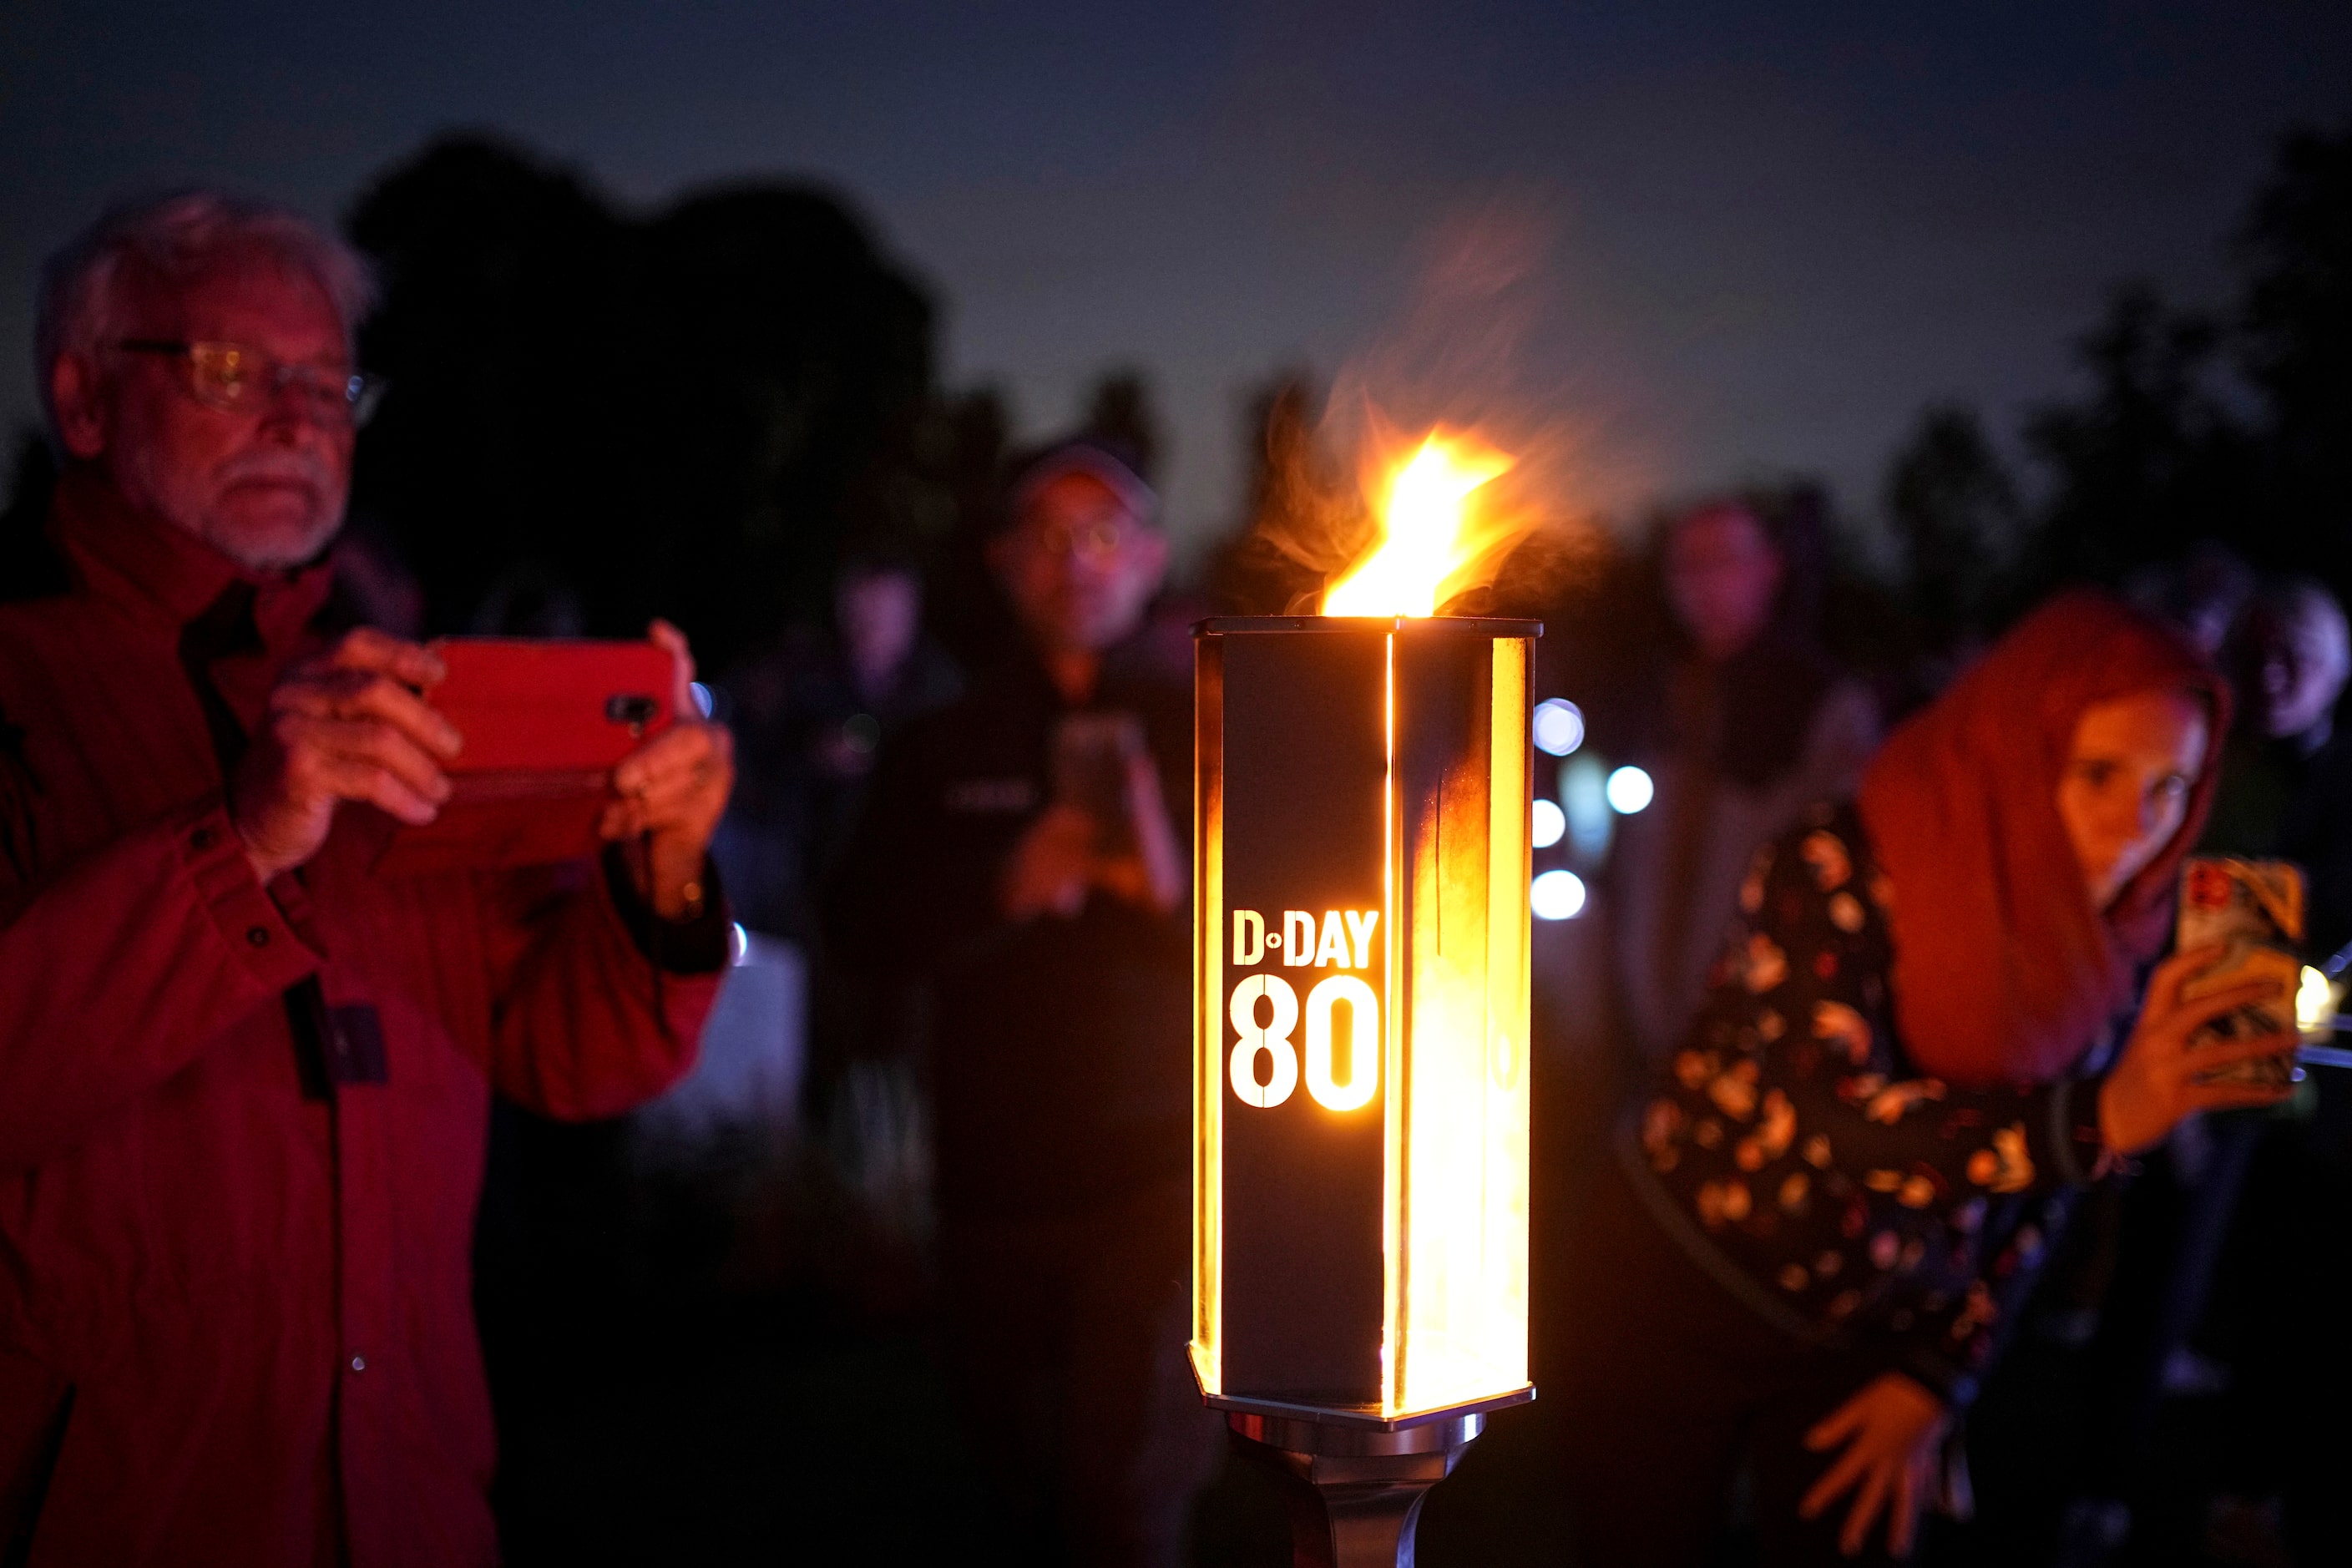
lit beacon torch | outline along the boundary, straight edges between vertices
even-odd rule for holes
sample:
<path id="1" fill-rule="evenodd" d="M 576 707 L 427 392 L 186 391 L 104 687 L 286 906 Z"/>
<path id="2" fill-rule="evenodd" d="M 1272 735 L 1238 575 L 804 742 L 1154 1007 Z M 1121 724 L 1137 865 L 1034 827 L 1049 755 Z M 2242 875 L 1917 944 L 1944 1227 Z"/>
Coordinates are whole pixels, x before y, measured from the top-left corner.
<path id="1" fill-rule="evenodd" d="M 1470 443 L 1433 435 L 1390 479 L 1380 545 L 1324 596 L 1322 616 L 1213 618 L 1197 627 L 1194 1368 L 1204 1394 L 1255 1451 L 1289 1473 L 1307 1532 L 1337 1563 L 1410 1562 L 1414 1514 L 1494 1408 L 1527 1400 L 1530 785 L 1528 688 L 1535 622 L 1435 616 L 1460 576 L 1495 541 L 1477 521 L 1478 493 L 1510 460 Z"/>

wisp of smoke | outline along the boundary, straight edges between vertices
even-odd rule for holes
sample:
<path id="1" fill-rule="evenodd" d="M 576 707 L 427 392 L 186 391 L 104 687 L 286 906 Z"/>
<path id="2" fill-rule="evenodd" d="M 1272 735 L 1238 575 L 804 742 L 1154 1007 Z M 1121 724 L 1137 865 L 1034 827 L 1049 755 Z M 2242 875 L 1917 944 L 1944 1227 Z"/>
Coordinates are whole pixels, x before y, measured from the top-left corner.
<path id="1" fill-rule="evenodd" d="M 1600 551 L 1597 525 L 1575 458 L 1584 442 L 1571 416 L 1528 391 L 1520 359 L 1544 304 L 1547 260 L 1556 226 L 1536 204 L 1496 201 L 1453 217 L 1431 231 L 1397 323 L 1339 372 L 1319 405 L 1303 381 L 1289 382 L 1269 401 L 1265 423 L 1265 462 L 1255 497 L 1250 533 L 1238 552 L 1233 596 L 1257 612 L 1313 613 L 1324 590 L 1378 545 L 1381 531 L 1376 510 L 1398 466 L 1433 432 L 1467 436 L 1510 457 L 1511 467 L 1477 493 L 1481 545 L 1463 574 L 1451 578 L 1444 613 L 1494 613 L 1547 604 Z"/>

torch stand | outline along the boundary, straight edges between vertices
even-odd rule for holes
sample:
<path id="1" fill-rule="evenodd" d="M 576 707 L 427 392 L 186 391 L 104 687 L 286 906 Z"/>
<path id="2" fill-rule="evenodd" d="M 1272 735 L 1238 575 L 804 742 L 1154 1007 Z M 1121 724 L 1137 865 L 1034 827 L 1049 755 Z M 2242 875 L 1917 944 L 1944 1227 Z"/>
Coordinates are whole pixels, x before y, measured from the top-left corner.
<path id="1" fill-rule="evenodd" d="M 1446 1477 L 1485 1425 L 1484 1414 L 1453 1415 L 1390 1431 L 1228 1410 L 1229 1440 L 1234 1449 L 1282 1477 L 1290 1510 L 1295 1568 L 1412 1568 L 1417 1515 L 1430 1488 Z"/>

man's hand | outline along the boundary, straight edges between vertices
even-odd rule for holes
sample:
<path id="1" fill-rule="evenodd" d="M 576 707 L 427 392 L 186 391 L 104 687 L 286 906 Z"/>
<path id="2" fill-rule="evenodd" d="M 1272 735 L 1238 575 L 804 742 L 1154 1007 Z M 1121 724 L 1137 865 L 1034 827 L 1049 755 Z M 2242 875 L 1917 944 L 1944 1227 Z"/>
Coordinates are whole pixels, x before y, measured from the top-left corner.
<path id="1" fill-rule="evenodd" d="M 229 812 L 257 876 L 264 882 L 308 862 L 328 837 L 336 807 L 344 800 L 372 803 L 402 822 L 418 826 L 432 822 L 451 791 L 440 763 L 459 754 L 463 738 L 419 694 L 446 677 L 441 660 L 426 648 L 370 628 L 352 631 L 328 656 L 289 668 L 270 694 L 268 711 L 230 785 Z"/>
<path id="2" fill-rule="evenodd" d="M 2297 1042 L 2292 1032 L 2244 1041 L 2216 1041 L 2192 1046 L 2189 1039 L 2200 1027 L 2242 1006 L 2282 1000 L 2276 980 L 2252 980 L 2191 1001 L 2182 999 L 2183 985 L 2220 960 L 2225 950 L 2218 944 L 2174 955 L 2153 971 L 2141 1015 L 2116 1066 L 2100 1089 L 2099 1122 L 2107 1147 L 2118 1155 L 2133 1155 L 2159 1142 L 2184 1116 L 2196 1111 L 2275 1104 L 2292 1092 L 2292 1086 L 2235 1081 L 2200 1081 L 2217 1068 L 2294 1051 Z"/>
<path id="3" fill-rule="evenodd" d="M 1799 1510 L 1804 1519 L 1817 1518 L 1850 1489 L 1856 1494 L 1840 1537 L 1841 1551 L 1850 1557 L 1860 1554 L 1880 1509 L 1888 1510 L 1887 1538 L 1891 1556 L 1907 1557 L 1914 1541 L 1918 1512 L 1929 1495 L 1939 1448 L 1949 1423 L 1947 1409 L 1928 1390 L 1908 1376 L 1889 1372 L 1879 1376 L 1808 1431 L 1803 1441 L 1811 1451 L 1825 1452 L 1845 1442 L 1845 1450 L 1804 1496 Z"/>
<path id="4" fill-rule="evenodd" d="M 1135 841 L 1133 848 L 1106 855 L 1097 847 L 1109 832 L 1083 808 L 1065 802 L 1050 805 L 1030 826 L 1009 857 L 1000 885 L 1000 904 L 1007 917 L 1019 922 L 1049 912 L 1066 919 L 1078 915 L 1093 888 L 1161 915 L 1171 911 L 1182 899 L 1186 881 L 1182 853 L 1164 805 L 1157 773 L 1149 755 L 1139 752 L 1127 758 L 1124 782 L 1128 821 Z"/>
<path id="5" fill-rule="evenodd" d="M 658 618 L 648 628 L 649 638 L 673 654 L 677 668 L 671 727 L 634 752 L 614 769 L 612 783 L 616 798 L 606 807 L 600 823 L 600 834 L 609 841 L 644 839 L 646 852 L 626 857 L 636 889 L 664 919 L 676 920 L 699 914 L 704 895 L 702 878 L 709 845 L 727 805 L 734 774 L 732 736 L 723 726 L 702 720 L 690 689 L 695 668 L 688 641 L 675 626 Z"/>
<path id="6" fill-rule="evenodd" d="M 1184 897 L 1186 876 L 1183 854 L 1166 811 L 1157 769 L 1148 752 L 1138 751 L 1125 759 L 1125 801 L 1135 843 L 1131 853 L 1098 858 L 1096 868 L 1096 883 L 1126 900 L 1160 914 L 1170 913 Z"/>
<path id="7" fill-rule="evenodd" d="M 1008 858 L 1000 884 L 1000 902 L 1006 917 L 1023 922 L 1046 911 L 1068 919 L 1080 913 L 1095 874 L 1097 826 L 1093 817 L 1077 805 L 1059 802 L 1047 807 L 1027 828 Z"/>

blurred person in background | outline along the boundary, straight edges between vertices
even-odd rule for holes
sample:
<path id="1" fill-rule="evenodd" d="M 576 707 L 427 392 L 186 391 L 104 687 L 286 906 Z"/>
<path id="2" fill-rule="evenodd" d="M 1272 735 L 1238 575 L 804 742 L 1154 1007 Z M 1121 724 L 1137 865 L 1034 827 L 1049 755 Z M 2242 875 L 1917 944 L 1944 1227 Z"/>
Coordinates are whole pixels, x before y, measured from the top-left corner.
<path id="1" fill-rule="evenodd" d="M 877 545 L 849 548 L 835 573 L 829 627 L 793 627 L 766 652 L 745 661 L 719 683 L 726 718 L 737 738 L 739 784 L 714 847 L 740 919 L 753 931 L 806 943 L 817 934 L 819 889 L 851 834 L 882 743 L 911 720 L 951 700 L 961 684 L 951 660 L 923 631 L 923 577 L 911 554 Z"/>
<path id="2" fill-rule="evenodd" d="M 973 1443 L 1015 1510 L 1025 1560 L 1171 1565 L 1181 1560 L 1187 1508 L 1219 1454 L 1218 1425 L 1202 1407 L 1186 1363 L 1190 1141 L 1188 852 L 1192 733 L 1191 674 L 1145 636 L 1145 616 L 1169 559 L 1151 492 L 1116 447 L 1084 438 L 1049 447 L 1021 468 L 987 554 L 1026 636 L 1021 652 L 886 746 L 860 827 L 835 881 L 833 931 L 845 962 L 921 977 L 929 990 L 944 1330 Z"/>
<path id="3" fill-rule="evenodd" d="M 1557 1336 L 1570 1321 L 1541 1303 L 1574 1288 L 1588 1204 L 1612 1202 L 1605 1131 L 1626 1094 L 1672 1052 L 1702 1001 L 1741 879 L 1754 854 L 1814 803 L 1849 796 L 1878 736 L 1877 706 L 1864 684 L 1842 673 L 1819 638 L 1825 550 L 1817 513 L 1800 500 L 1770 518 L 1742 500 L 1714 500 L 1671 517 L 1653 539 L 1653 575 L 1633 567 L 1600 614 L 1626 622 L 1617 649 L 1591 644 L 1584 679 L 1568 682 L 1592 720 L 1587 752 L 1646 773 L 1654 793 L 1643 808 L 1606 819 L 1591 902 L 1584 918 L 1540 927 L 1532 940 L 1538 1047 L 1554 1052 L 1554 1070 L 1538 1076 L 1533 1113 L 1554 1135 L 1538 1141 L 1534 1154 L 1535 1208 L 1553 1215 L 1532 1235 L 1532 1355 L 1538 1384 L 1578 1352 Z M 1574 1415 L 1554 1402 L 1521 1422 L 1534 1443 Z M 1571 620 L 1568 638 L 1588 641 Z"/>
<path id="4" fill-rule="evenodd" d="M 2315 1407 L 2307 1379 L 2332 1374 L 2300 1363 L 2315 1331 L 2337 1321 L 2352 1233 L 2344 1217 L 2352 1102 L 2338 1069 L 2316 1068 L 2297 1098 L 2298 1116 L 2285 1121 L 2251 1112 L 2186 1119 L 2149 1157 L 2122 1199 L 2116 1258 L 2092 1348 L 2095 1401 L 2083 1495 L 2068 1510 L 2068 1563 L 2100 1563 L 2125 1546 L 2160 1401 L 2168 1396 L 2224 1395 L 2244 1362 L 2279 1385 L 2252 1394 L 2288 1413 Z M 2239 717 L 2222 751 L 2220 781 L 2200 854 L 2289 858 L 2306 872 L 2306 955 L 2317 964 L 2352 938 L 2352 748 L 2337 739 L 2332 715 L 2352 671 L 2352 637 L 2337 599 L 2315 580 L 2288 577 L 2251 584 L 2216 653 L 2239 700 Z M 2274 1497 L 2289 1477 L 2308 1470 L 2308 1447 L 2246 1443 L 2223 1482 L 2255 1498 Z M 2210 1356 L 2194 1342 L 2234 1235 L 2239 1259 L 2235 1342 Z M 2240 1201 L 2259 1158 L 2265 1171 L 2252 1194 L 2260 1212 Z M 2235 1528 L 2274 1531 L 2279 1521 L 2249 1514 Z M 2313 1562 L 2341 1557 L 2342 1535 Z"/>
<path id="5" fill-rule="evenodd" d="M 2310 1414 L 2352 1408 L 2352 1361 L 2334 1348 L 2352 1291 L 2352 1073 L 2331 1067 L 2311 1069 L 2298 1119 L 2280 1121 L 2257 1148 L 2231 1246 L 2253 1265 L 2237 1303 L 2239 1406 L 2258 1441 L 2249 1446 L 2250 1494 L 2283 1488 L 2283 1531 L 2300 1562 L 2352 1562 L 2352 1513 L 2344 1507 L 2343 1478 L 2352 1471 L 2352 1429 L 2340 1421 L 2311 1422 Z M 2346 685 L 2346 620 L 2340 603 L 2313 581 L 2288 582 L 2265 600 L 2283 626 L 2275 636 L 2295 651 L 2255 663 L 2275 763 L 2294 763 L 2270 852 L 2302 865 L 2308 879 L 2305 950 L 2312 962 L 2336 965 L 2352 945 L 2352 730 L 2336 724 L 2325 691 Z M 2340 970 L 2334 989 L 2337 1015 L 2346 1012 Z"/>
<path id="6" fill-rule="evenodd" d="M 1659 553 L 1668 632 L 1656 658 L 1612 704 L 1625 717 L 1612 728 L 1611 761 L 1642 767 L 1655 787 L 1648 806 L 1621 821 L 1604 886 L 1621 1015 L 1641 1064 L 1654 1066 L 1676 1046 L 1703 994 L 1734 894 L 1755 850 L 1787 827 L 1808 805 L 1849 795 L 1879 736 L 1876 706 L 1864 684 L 1841 673 L 1819 641 L 1818 618 L 1824 568 L 1818 519 L 1795 509 L 1774 524 L 1742 502 L 1720 501 L 1696 508 L 1666 527 Z"/>
<path id="7" fill-rule="evenodd" d="M 924 630 L 924 579 L 914 552 L 893 540 L 866 537 L 845 547 L 834 575 L 830 624 L 792 626 L 720 681 L 715 701 L 738 738 L 739 786 L 712 847 L 740 918 L 751 931 L 790 945 L 780 952 L 763 943 L 751 952 L 792 967 L 803 983 L 797 1013 L 787 1020 L 800 1079 L 793 1130 L 806 1126 L 821 1133 L 837 1173 L 860 1200 L 855 1246 L 836 1241 L 830 1251 L 866 1306 L 904 1310 L 924 1294 L 931 1188 L 926 1108 L 913 1069 L 922 1029 L 922 990 L 902 970 L 846 963 L 824 939 L 821 893 L 846 849 L 881 751 L 912 721 L 953 699 L 961 685 L 955 665 Z"/>
<path id="8" fill-rule="evenodd" d="M 1559 1334 L 1574 1350 L 1544 1392 L 1573 1412 L 1562 1478 L 1575 1503 L 1583 1560 L 1619 1565 L 1706 1562 L 1744 1458 L 1761 1562 L 1779 1563 L 1907 1558 L 1920 1510 L 1957 1479 L 1946 1443 L 2079 1186 L 2157 1143 L 2189 1112 L 2275 1102 L 2284 1089 L 2199 1079 L 2210 1068 L 2293 1047 L 2292 1036 L 2189 1049 L 2189 1033 L 2218 1014 L 2269 995 L 2262 982 L 2184 1003 L 2180 986 L 2214 952 L 2182 954 L 2140 975 L 2168 937 L 2177 868 L 2202 828 L 2230 699 L 2199 658 L 2168 630 L 2107 597 L 2080 592 L 2038 610 L 1888 742 L 1851 805 L 1818 807 L 1757 857 L 1733 896 L 1739 919 L 1696 1020 L 1623 1128 L 1615 1201 L 1593 1205 Z"/>
<path id="9" fill-rule="evenodd" d="M 2343 608 L 2326 586 L 2305 577 L 2267 582 L 2252 596 L 2220 651 L 2220 662 L 2241 699 L 2242 718 L 2225 750 L 2221 782 L 2203 848 L 2210 853 L 2260 856 L 2278 854 L 2290 838 L 2309 851 L 2314 818 L 2336 805 L 2311 799 L 2310 788 L 2324 771 L 2335 736 L 2334 710 L 2352 671 L 2352 642 Z M 2352 926 L 2352 877 L 2303 861 L 2330 895 L 2330 926 Z"/>
<path id="10" fill-rule="evenodd" d="M 383 878 L 373 867 L 391 831 L 435 819 L 463 741 L 429 700 L 444 668 L 429 649 L 368 627 L 333 637 L 321 624 L 368 379 L 354 374 L 352 333 L 371 296 L 363 266 L 331 237 L 286 209 L 194 193 L 113 212 L 47 267 L 37 327 L 39 379 L 62 465 L 46 534 L 63 568 L 58 589 L 0 606 L 0 1557 L 64 1563 L 490 1564 L 499 1553 L 488 1498 L 495 1447 L 471 1309 L 469 1252 L 493 1092 L 559 1117 L 609 1116 L 662 1089 L 688 1067 L 724 959 L 726 924 L 705 855 L 731 778 L 726 733 L 689 721 L 645 744 L 614 770 L 601 864 Z M 678 660 L 680 697 L 690 668 L 682 637 L 656 626 Z"/>
<path id="11" fill-rule="evenodd" d="M 2195 650 L 2210 660 L 2219 661 L 2226 640 L 2257 586 L 2258 575 L 2233 550 L 2213 540 L 2200 541 L 2179 557 L 2135 572 L 2123 586 L 2126 599 L 2177 628 Z"/>

